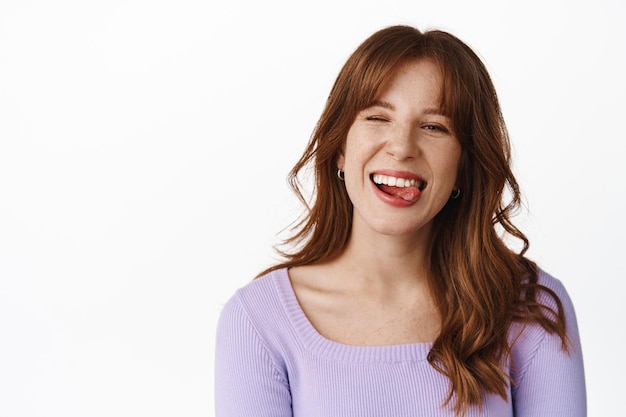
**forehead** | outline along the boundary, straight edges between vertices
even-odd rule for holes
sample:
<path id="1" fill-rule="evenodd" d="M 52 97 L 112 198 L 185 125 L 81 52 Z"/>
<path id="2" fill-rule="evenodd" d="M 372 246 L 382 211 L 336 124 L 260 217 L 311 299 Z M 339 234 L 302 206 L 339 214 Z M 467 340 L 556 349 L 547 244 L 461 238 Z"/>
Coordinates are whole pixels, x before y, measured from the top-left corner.
<path id="1" fill-rule="evenodd" d="M 413 59 L 402 63 L 392 70 L 382 81 L 368 106 L 375 105 L 392 108 L 394 100 L 409 100 L 416 103 L 421 103 L 428 102 L 430 106 L 440 109 L 442 102 L 443 77 L 439 66 L 431 60 L 422 58 L 423 59 Z"/>

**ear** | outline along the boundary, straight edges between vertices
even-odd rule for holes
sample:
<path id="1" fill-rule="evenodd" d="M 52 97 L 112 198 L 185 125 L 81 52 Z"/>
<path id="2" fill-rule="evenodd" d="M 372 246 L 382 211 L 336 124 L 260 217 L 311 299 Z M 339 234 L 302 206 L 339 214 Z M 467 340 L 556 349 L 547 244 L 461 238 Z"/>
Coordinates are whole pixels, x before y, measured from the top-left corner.
<path id="1" fill-rule="evenodd" d="M 344 170 L 343 169 L 345 161 L 345 156 L 344 158 L 343 151 L 342 154 L 341 152 L 337 158 L 337 168 Z"/>

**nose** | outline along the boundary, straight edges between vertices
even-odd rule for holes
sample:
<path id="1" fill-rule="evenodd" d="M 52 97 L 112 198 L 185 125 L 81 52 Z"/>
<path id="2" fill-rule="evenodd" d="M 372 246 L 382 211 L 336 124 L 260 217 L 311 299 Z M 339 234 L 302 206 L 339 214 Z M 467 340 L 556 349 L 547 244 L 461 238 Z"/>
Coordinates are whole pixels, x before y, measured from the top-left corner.
<path id="1" fill-rule="evenodd" d="M 395 159 L 400 161 L 417 157 L 419 150 L 417 136 L 411 126 L 407 125 L 395 126 L 389 134 L 386 141 L 386 152 Z"/>

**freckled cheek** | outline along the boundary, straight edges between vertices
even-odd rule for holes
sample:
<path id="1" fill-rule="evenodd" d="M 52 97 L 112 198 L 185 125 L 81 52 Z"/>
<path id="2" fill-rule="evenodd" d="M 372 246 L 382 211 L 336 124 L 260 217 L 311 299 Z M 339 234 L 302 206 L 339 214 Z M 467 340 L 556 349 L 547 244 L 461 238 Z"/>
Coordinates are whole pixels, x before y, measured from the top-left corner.
<path id="1" fill-rule="evenodd" d="M 436 177 L 445 178 L 446 182 L 450 182 L 454 187 L 457 178 L 460 159 L 460 154 L 452 150 L 449 153 L 445 152 L 435 155 L 429 160 L 431 161 L 430 165 L 434 172 Z"/>
<path id="2" fill-rule="evenodd" d="M 354 135 L 349 135 L 346 140 L 343 150 L 343 155 L 345 156 L 346 166 L 349 166 L 353 168 L 360 165 L 363 166 L 373 157 L 376 152 L 375 146 L 372 146 L 373 144 L 372 140 L 365 135 L 359 135 L 355 133 Z"/>
<path id="3" fill-rule="evenodd" d="M 456 157 L 451 159 L 449 169 L 453 178 L 454 178 L 455 186 L 458 181 L 459 170 L 461 158 L 461 154 L 460 150 L 456 153 Z"/>

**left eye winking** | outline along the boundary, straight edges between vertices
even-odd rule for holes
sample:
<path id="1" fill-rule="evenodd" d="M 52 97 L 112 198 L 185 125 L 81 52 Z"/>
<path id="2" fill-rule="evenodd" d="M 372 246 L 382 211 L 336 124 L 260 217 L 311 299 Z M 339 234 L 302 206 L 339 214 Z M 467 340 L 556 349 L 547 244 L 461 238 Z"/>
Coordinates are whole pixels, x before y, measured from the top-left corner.
<path id="1" fill-rule="evenodd" d="M 387 122 L 388 120 L 388 119 L 382 116 L 376 115 L 370 115 L 372 116 L 367 116 L 364 118 L 368 121 L 372 121 Z"/>

